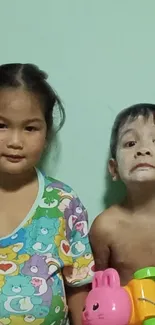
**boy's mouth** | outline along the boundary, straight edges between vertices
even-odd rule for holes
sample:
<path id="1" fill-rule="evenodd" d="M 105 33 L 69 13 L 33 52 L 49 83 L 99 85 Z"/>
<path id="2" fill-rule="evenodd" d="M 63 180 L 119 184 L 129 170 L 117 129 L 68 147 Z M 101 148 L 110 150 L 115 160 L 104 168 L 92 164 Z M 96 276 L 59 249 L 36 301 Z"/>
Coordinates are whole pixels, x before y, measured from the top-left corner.
<path id="1" fill-rule="evenodd" d="M 155 168 L 155 166 L 152 165 L 148 163 L 140 163 L 136 165 L 131 169 L 131 173 L 132 172 L 137 169 L 139 168 L 143 168 L 141 169 L 145 168 L 143 169 L 148 168 Z"/>

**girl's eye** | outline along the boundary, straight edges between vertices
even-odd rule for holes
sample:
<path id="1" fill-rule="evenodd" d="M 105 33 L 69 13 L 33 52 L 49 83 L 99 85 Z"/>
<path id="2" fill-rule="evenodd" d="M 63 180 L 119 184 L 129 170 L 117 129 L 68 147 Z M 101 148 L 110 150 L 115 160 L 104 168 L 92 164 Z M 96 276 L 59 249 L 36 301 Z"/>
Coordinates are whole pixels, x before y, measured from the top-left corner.
<path id="1" fill-rule="evenodd" d="M 37 131 L 38 129 L 36 127 L 32 126 L 28 126 L 27 128 L 26 126 L 26 131 L 31 132 Z"/>
<path id="2" fill-rule="evenodd" d="M 155 139 L 153 139 L 153 144 L 155 141 Z"/>
<path id="3" fill-rule="evenodd" d="M 4 129 L 7 128 L 6 124 L 2 123 L 0 123 L 0 129 Z"/>
<path id="4" fill-rule="evenodd" d="M 133 147 L 136 143 L 136 141 L 127 141 L 129 142 L 125 143 L 125 147 Z"/>

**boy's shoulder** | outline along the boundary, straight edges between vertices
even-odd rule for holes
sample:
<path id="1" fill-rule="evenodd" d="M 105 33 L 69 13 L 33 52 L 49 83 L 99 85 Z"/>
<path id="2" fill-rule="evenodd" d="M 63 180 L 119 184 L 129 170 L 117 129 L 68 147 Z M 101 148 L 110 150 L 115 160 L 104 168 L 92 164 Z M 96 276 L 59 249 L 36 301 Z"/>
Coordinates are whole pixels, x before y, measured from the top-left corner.
<path id="1" fill-rule="evenodd" d="M 102 235 L 100 236 L 107 235 L 111 235 L 114 230 L 116 232 L 119 227 L 119 225 L 124 218 L 125 220 L 125 215 L 124 215 L 122 207 L 119 205 L 114 205 L 109 208 L 105 210 L 97 216 L 92 224 L 90 232 L 91 233 L 94 235 Z"/>
<path id="2" fill-rule="evenodd" d="M 111 222 L 113 223 L 117 221 L 118 221 L 118 219 L 122 217 L 123 214 L 122 209 L 120 205 L 114 205 L 110 207 L 102 212 L 95 218 L 94 223 L 102 225 L 106 224 L 106 225 L 111 223 Z"/>

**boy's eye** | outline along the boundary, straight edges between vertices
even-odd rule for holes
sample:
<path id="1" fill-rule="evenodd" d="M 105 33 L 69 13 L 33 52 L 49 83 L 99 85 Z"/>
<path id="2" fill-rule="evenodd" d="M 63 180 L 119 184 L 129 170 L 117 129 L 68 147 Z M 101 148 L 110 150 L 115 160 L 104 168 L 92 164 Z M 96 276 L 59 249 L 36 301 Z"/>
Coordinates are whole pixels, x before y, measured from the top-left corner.
<path id="1" fill-rule="evenodd" d="M 26 131 L 30 132 L 37 131 L 37 128 L 33 126 L 27 126 L 26 129 Z"/>
<path id="2" fill-rule="evenodd" d="M 94 311 L 98 309 L 99 308 L 99 304 L 97 303 L 93 305 L 93 309 Z"/>
<path id="3" fill-rule="evenodd" d="M 127 141 L 129 142 L 125 143 L 125 147 L 131 147 L 135 145 L 136 143 L 136 141 Z"/>
<path id="4" fill-rule="evenodd" d="M 0 123 L 0 129 L 4 129 L 7 128 L 6 124 L 2 123 Z"/>

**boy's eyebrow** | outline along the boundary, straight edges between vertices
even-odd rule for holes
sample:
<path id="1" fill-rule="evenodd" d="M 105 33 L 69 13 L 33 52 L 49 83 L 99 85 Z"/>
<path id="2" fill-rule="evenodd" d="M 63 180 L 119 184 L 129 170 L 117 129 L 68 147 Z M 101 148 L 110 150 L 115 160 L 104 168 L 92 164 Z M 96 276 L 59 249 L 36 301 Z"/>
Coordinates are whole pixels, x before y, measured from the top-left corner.
<path id="1" fill-rule="evenodd" d="M 128 133 L 130 133 L 136 130 L 132 129 L 134 128 L 129 128 L 123 131 L 122 132 L 120 135 L 120 139 L 122 139 L 122 137 Z"/>

